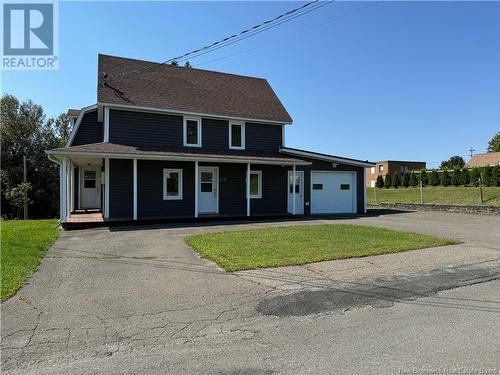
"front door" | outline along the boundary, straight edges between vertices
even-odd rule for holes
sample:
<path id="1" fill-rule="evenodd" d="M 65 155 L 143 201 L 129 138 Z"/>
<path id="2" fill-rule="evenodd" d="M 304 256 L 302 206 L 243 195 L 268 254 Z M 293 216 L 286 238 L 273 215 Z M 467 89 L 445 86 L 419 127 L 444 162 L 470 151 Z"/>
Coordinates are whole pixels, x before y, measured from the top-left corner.
<path id="1" fill-rule="evenodd" d="M 199 195 L 199 201 L 198 212 L 202 214 L 205 213 L 218 213 L 218 167 L 199 167 L 199 175 L 198 179 L 199 183 L 198 189 Z"/>
<path id="2" fill-rule="evenodd" d="M 100 167 L 96 166 L 88 167 L 81 167 L 80 182 L 80 208 L 90 209 L 91 208 L 100 208 Z"/>
<path id="3" fill-rule="evenodd" d="M 304 176 L 303 171 L 296 171 L 295 176 L 296 174 L 295 183 L 294 185 L 293 181 L 293 171 L 288 171 L 288 212 L 293 214 L 293 190 L 295 184 L 295 214 L 302 215 L 304 211 L 304 199 L 303 178 Z"/>

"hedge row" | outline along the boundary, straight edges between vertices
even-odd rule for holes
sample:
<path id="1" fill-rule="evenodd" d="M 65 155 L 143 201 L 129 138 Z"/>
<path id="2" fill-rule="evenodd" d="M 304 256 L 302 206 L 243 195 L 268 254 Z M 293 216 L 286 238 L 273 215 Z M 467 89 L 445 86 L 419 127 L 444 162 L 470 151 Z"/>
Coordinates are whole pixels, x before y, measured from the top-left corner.
<path id="1" fill-rule="evenodd" d="M 480 182 L 484 186 L 500 186 L 500 166 L 491 167 L 487 167 L 467 169 L 456 169 L 452 171 L 442 170 L 443 171 L 433 170 L 429 171 L 423 170 L 419 172 L 407 171 L 402 175 L 398 173 L 388 174 L 384 178 L 381 174 L 377 178 L 375 186 L 379 188 L 388 188 L 392 187 L 397 188 L 401 186 L 406 187 L 412 186 L 413 187 L 419 186 L 421 178 L 423 186 L 479 186 Z"/>

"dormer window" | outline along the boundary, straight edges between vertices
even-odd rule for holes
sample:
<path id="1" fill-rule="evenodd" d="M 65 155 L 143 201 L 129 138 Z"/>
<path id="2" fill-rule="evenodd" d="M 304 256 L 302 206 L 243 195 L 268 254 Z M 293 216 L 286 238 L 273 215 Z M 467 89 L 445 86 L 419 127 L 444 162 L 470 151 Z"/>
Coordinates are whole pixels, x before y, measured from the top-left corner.
<path id="1" fill-rule="evenodd" d="M 243 122 L 237 122 L 233 121 L 229 123 L 229 149 L 245 149 L 245 126 Z"/>
<path id="2" fill-rule="evenodd" d="M 184 117 L 183 136 L 184 142 L 184 146 L 189 147 L 201 147 L 201 119 L 194 117 Z"/>

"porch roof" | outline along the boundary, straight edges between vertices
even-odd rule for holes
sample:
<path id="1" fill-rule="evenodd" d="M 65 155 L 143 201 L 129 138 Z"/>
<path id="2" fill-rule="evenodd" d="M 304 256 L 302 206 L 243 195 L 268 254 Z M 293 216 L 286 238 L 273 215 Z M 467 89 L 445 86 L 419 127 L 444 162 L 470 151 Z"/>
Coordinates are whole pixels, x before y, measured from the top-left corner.
<path id="1" fill-rule="evenodd" d="M 308 165 L 312 163 L 297 158 L 281 156 L 238 155 L 230 154 L 221 154 L 198 152 L 176 152 L 146 147 L 140 147 L 110 143 L 97 143 L 53 149 L 45 151 L 49 155 L 64 157 L 91 157 L 125 159 L 169 160 L 180 161 L 192 161 L 211 162 L 234 163 L 270 164 L 279 165 Z"/>

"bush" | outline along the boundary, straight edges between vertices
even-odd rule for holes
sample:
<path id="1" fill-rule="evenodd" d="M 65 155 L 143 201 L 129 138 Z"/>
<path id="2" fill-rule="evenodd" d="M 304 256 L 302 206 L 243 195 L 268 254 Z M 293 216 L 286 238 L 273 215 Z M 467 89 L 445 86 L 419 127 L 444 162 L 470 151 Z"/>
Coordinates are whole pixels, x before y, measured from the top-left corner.
<path id="1" fill-rule="evenodd" d="M 401 178 L 399 174 L 400 173 L 395 172 L 393 175 L 392 180 L 392 186 L 395 188 L 399 188 L 397 187 L 401 186 Z"/>
<path id="2" fill-rule="evenodd" d="M 485 166 L 487 167 L 483 167 L 481 171 L 481 181 L 483 186 L 492 186 L 492 168 L 489 166 Z"/>
<path id="3" fill-rule="evenodd" d="M 386 174 L 384 184 L 385 188 L 390 188 L 392 185 L 392 179 L 390 174 Z"/>
<path id="4" fill-rule="evenodd" d="M 493 167 L 492 174 L 492 186 L 500 186 L 500 165 L 496 165 L 498 166 Z"/>
<path id="5" fill-rule="evenodd" d="M 424 186 L 428 185 L 429 181 L 429 178 L 426 171 L 424 170 L 422 170 L 420 176 L 421 181 L 423 186 Z"/>
<path id="6" fill-rule="evenodd" d="M 413 171 L 410 173 L 409 184 L 410 186 L 415 187 L 418 185 L 418 179 L 415 173 Z"/>
<path id="7" fill-rule="evenodd" d="M 403 175 L 402 181 L 402 185 L 407 188 L 410 184 L 410 173 L 409 171 L 405 171 Z"/>
<path id="8" fill-rule="evenodd" d="M 455 169 L 452 174 L 451 179 L 451 184 L 455 186 L 459 186 L 461 183 L 461 173 L 459 169 Z"/>
<path id="9" fill-rule="evenodd" d="M 378 175 L 376 181 L 375 186 L 378 188 L 383 188 L 384 186 L 384 179 L 382 175 Z"/>
<path id="10" fill-rule="evenodd" d="M 470 174 L 468 169 L 464 169 L 461 171 L 460 180 L 461 184 L 465 186 L 467 186 L 470 182 Z"/>
<path id="11" fill-rule="evenodd" d="M 451 182 L 451 179 L 449 174 L 447 170 L 445 168 L 441 174 L 441 185 L 445 186 L 449 186 Z"/>
<path id="12" fill-rule="evenodd" d="M 429 179 L 429 184 L 432 186 L 437 186 L 440 184 L 440 180 L 438 172 L 436 170 L 432 170 Z"/>
<path id="13" fill-rule="evenodd" d="M 473 168 L 470 173 L 470 183 L 476 185 L 478 185 L 480 176 L 480 172 L 479 168 Z"/>

